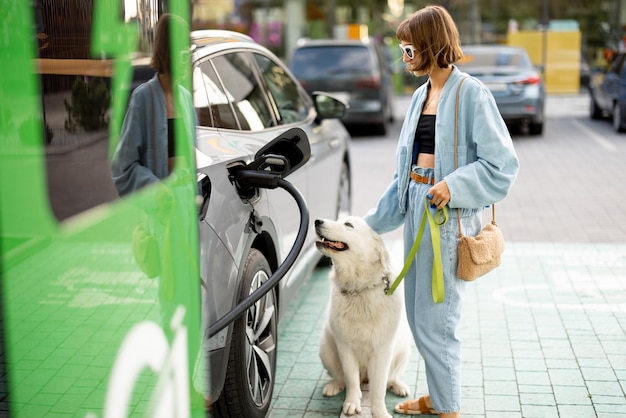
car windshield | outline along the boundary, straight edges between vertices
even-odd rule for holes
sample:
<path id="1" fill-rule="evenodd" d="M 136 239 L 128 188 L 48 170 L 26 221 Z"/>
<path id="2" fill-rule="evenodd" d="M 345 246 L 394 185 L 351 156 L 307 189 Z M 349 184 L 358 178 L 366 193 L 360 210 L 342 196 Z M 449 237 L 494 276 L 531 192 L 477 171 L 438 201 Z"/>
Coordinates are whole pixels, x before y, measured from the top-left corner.
<path id="1" fill-rule="evenodd" d="M 373 66 L 370 55 L 365 46 L 317 46 L 315 47 L 308 47 L 299 49 L 294 52 L 291 63 L 291 70 L 299 79 L 312 79 L 322 77 L 335 76 L 342 77 L 347 74 L 364 73 L 370 73 Z"/>
<path id="2" fill-rule="evenodd" d="M 463 68 L 480 67 L 512 67 L 531 68 L 531 64 L 526 55 L 518 51 L 510 51 L 494 50 L 492 51 L 470 51 L 464 52 L 464 59 L 459 63 Z"/>

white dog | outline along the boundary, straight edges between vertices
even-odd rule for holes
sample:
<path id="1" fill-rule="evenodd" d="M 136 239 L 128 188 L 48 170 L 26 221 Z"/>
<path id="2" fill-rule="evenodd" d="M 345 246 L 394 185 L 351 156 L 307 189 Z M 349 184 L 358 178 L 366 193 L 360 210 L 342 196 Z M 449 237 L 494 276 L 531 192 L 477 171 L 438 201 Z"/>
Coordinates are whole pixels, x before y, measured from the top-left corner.
<path id="1" fill-rule="evenodd" d="M 346 395 L 342 411 L 346 415 L 360 414 L 361 410 L 361 382 L 369 382 L 373 418 L 392 418 L 385 407 L 385 397 L 387 388 L 399 396 L 407 396 L 410 388 L 399 379 L 409 359 L 412 343 L 411 335 L 405 315 L 403 289 L 401 285 L 392 295 L 386 295 L 385 290 L 396 277 L 390 266 L 390 259 L 383 240 L 360 217 L 349 217 L 334 221 L 323 219 L 315 221 L 315 229 L 318 236 L 317 249 L 332 259 L 330 300 L 319 352 L 323 365 L 333 379 L 323 388 L 323 396 L 333 396 L 346 389 Z"/>

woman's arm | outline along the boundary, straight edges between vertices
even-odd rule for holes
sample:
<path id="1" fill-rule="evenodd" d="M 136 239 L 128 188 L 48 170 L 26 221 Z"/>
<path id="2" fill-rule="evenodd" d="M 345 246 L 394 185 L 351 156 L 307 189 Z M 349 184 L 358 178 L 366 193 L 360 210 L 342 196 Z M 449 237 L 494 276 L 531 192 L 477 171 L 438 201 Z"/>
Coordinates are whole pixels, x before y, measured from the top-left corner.
<path id="1" fill-rule="evenodd" d="M 467 164 L 461 166 L 445 177 L 446 182 L 450 191 L 451 199 L 449 204 L 451 208 L 480 208 L 501 200 L 506 197 L 516 178 L 519 170 L 519 162 L 509 131 L 500 114 L 492 95 L 482 84 L 472 83 L 466 83 L 473 87 L 470 92 L 473 97 L 470 103 L 465 104 L 463 114 L 459 116 L 459 125 L 467 128 L 463 131 L 466 135 L 464 148 L 469 155 L 471 150 L 475 150 L 475 158 L 468 162 L 468 157 L 463 156 Z M 459 137 L 463 130 L 459 129 Z"/>
<path id="2" fill-rule="evenodd" d="M 148 112 L 144 103 L 139 100 L 139 92 L 135 91 L 132 96 L 123 122 L 120 140 L 112 160 L 112 178 L 120 197 L 159 180 L 156 176 L 147 166 L 148 153 L 146 125 L 146 120 Z"/>
<path id="3" fill-rule="evenodd" d="M 391 183 L 378 201 L 377 206 L 369 210 L 364 219 L 369 226 L 375 231 L 380 234 L 394 230 L 403 224 L 404 220 L 404 215 L 400 210 L 398 202 L 398 178 L 396 173 Z"/>

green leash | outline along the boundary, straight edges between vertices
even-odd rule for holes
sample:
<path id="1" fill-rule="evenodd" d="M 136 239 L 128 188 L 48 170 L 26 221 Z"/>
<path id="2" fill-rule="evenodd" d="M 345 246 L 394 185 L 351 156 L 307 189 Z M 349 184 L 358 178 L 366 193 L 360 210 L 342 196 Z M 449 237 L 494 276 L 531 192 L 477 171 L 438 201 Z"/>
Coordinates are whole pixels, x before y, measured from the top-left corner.
<path id="1" fill-rule="evenodd" d="M 403 269 L 386 292 L 387 295 L 391 295 L 395 290 L 406 275 L 414 259 L 421 242 L 425 230 L 426 220 L 428 219 L 431 232 L 431 239 L 433 248 L 434 256 L 432 272 L 432 294 L 434 303 L 442 303 L 444 299 L 444 290 L 443 269 L 441 251 L 441 240 L 439 227 L 448 221 L 448 212 L 446 207 L 437 211 L 435 220 L 429 209 L 428 198 L 424 199 L 424 212 L 416 239 L 405 262 Z"/>

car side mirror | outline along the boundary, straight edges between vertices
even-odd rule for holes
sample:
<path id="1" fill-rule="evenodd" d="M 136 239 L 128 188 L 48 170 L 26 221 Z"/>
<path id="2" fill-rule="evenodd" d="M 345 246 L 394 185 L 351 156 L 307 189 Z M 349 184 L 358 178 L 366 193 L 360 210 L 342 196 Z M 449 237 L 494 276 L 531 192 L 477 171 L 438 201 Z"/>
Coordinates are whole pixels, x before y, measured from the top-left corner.
<path id="1" fill-rule="evenodd" d="M 247 164 L 237 164 L 229 168 L 231 179 L 235 184 L 241 197 L 253 197 L 255 188 L 267 188 L 272 189 L 278 187 L 279 181 L 283 179 L 306 163 L 310 158 L 311 154 L 310 145 L 307 134 L 300 128 L 291 128 L 275 138 L 259 150 L 256 154 L 254 160 Z"/>
<path id="2" fill-rule="evenodd" d="M 345 114 L 349 106 L 349 104 L 345 102 L 338 97 L 334 96 L 330 93 L 314 91 L 312 95 L 316 111 L 320 120 L 325 119 L 341 119 Z"/>

